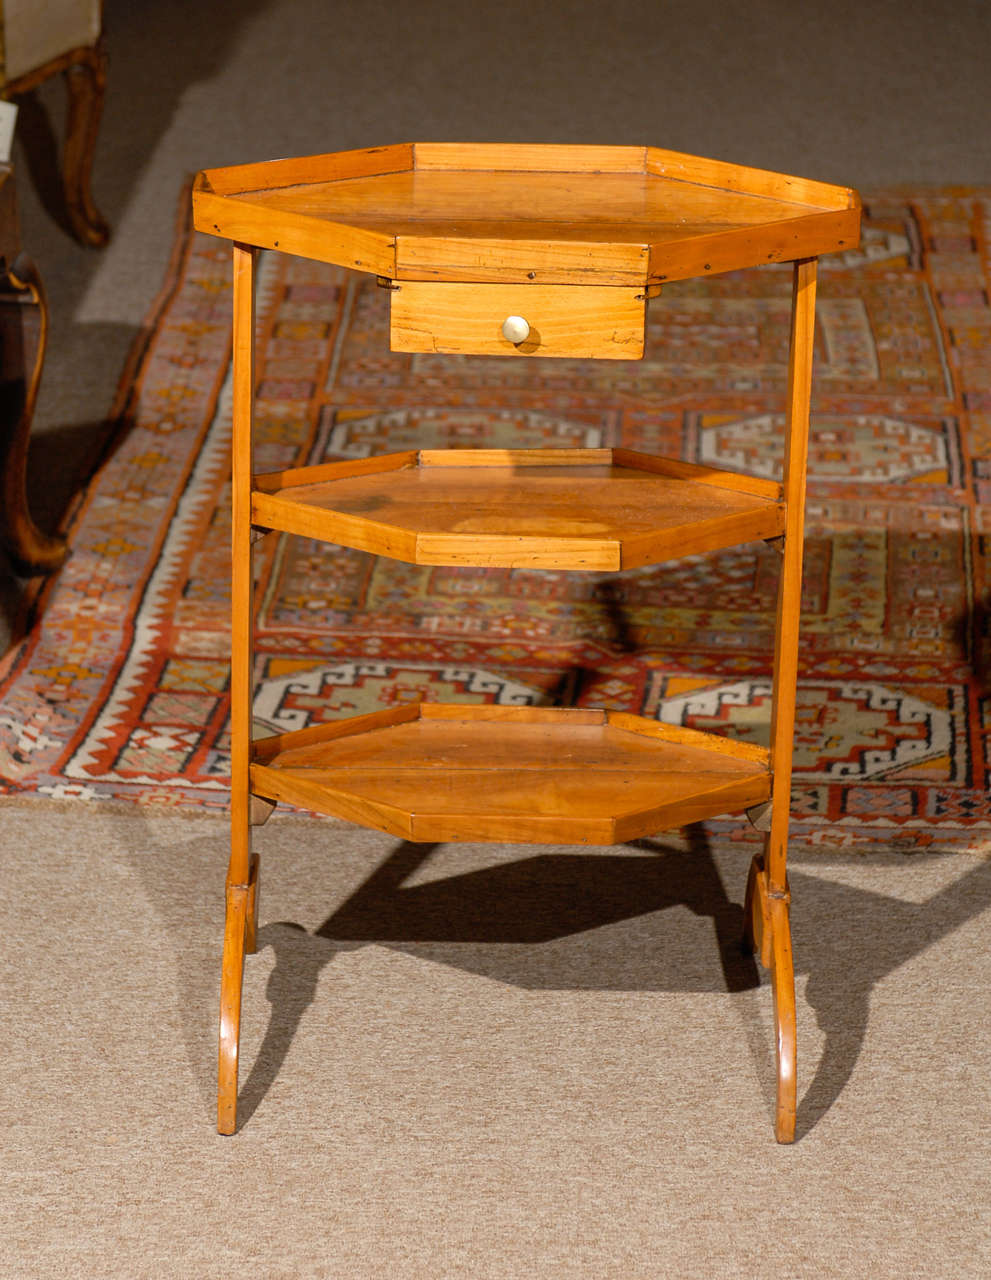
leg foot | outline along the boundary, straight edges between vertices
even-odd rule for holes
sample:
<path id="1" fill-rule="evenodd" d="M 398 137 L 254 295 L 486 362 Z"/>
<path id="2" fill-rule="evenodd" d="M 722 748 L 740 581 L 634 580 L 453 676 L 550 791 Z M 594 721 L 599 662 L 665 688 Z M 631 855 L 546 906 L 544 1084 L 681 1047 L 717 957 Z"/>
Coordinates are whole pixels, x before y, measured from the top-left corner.
<path id="1" fill-rule="evenodd" d="M 797 1103 L 796 1057 L 797 1048 L 796 1004 L 790 928 L 790 894 L 771 890 L 762 855 L 757 855 L 751 864 L 744 907 L 744 943 L 757 951 L 762 966 L 771 970 L 774 1006 L 777 1080 L 775 1135 L 778 1143 L 791 1143 L 794 1139 Z"/>
<path id="2" fill-rule="evenodd" d="M 775 1135 L 778 1143 L 790 1143 L 794 1141 L 797 1103 L 796 1054 L 796 1005 L 788 901 L 786 896 L 772 898 L 770 906 L 773 961 L 771 967 L 774 1001 L 776 1041 L 777 1081 Z"/>
<path id="3" fill-rule="evenodd" d="M 218 1131 L 222 1134 L 234 1134 L 236 1124 L 239 1037 L 243 972 L 247 926 L 249 889 L 247 885 L 228 885 L 221 986 L 218 1079 Z"/>

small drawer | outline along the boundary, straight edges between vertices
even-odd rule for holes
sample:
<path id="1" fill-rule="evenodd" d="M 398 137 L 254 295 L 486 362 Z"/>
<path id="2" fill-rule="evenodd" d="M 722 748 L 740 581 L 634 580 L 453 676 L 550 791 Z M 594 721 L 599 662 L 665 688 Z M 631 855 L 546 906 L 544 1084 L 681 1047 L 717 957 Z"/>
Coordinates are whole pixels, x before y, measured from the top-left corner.
<path id="1" fill-rule="evenodd" d="M 630 286 L 540 285 L 415 282 L 402 281 L 392 287 L 390 345 L 395 351 L 610 359 L 640 359 L 644 350 L 646 290 Z"/>

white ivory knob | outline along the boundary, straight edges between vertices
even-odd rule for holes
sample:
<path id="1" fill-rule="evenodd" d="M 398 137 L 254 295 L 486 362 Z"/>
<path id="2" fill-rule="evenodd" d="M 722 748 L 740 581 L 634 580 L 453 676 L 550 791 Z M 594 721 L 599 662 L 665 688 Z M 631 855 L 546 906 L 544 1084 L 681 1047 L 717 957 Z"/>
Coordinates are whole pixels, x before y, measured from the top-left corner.
<path id="1" fill-rule="evenodd" d="M 502 333 L 506 340 L 516 345 L 525 341 L 530 334 L 530 327 L 528 323 L 523 317 L 516 315 L 511 315 L 504 320 L 501 329 Z"/>

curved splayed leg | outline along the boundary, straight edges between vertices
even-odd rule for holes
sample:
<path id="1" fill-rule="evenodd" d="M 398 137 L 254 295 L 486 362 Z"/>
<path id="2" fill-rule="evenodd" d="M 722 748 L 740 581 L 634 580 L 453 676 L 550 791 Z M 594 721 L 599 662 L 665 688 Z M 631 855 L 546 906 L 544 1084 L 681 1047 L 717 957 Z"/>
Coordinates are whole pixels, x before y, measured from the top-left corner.
<path id="1" fill-rule="evenodd" d="M 792 1143 L 795 1135 L 797 1096 L 796 1057 L 796 1002 L 788 899 L 787 895 L 771 897 L 769 901 L 772 962 L 771 967 L 775 1020 L 777 1076 L 775 1135 L 778 1143 Z"/>
<path id="2" fill-rule="evenodd" d="M 249 899 L 249 890 L 247 885 L 228 885 L 221 986 L 218 1075 L 218 1132 L 229 1135 L 235 1132 L 238 1080 L 238 1058 L 242 988 Z"/>
<path id="3" fill-rule="evenodd" d="M 772 714 L 770 744 L 771 797 L 770 820 L 763 856 L 754 870 L 748 925 L 759 944 L 761 963 L 771 968 L 774 997 L 777 1066 L 776 1139 L 783 1144 L 794 1140 L 796 1112 L 796 1007 L 789 913 L 790 901 L 786 869 L 798 673 L 805 499 L 817 268 L 815 258 L 794 262 L 783 483 L 785 522 L 776 616 Z"/>
<path id="4" fill-rule="evenodd" d="M 780 892 L 771 889 L 762 854 L 752 860 L 747 886 L 744 911 L 744 945 L 757 952 L 761 965 L 771 971 L 774 1008 L 777 1082 L 775 1125 L 775 1137 L 780 1144 L 794 1141 L 797 1102 L 797 1079 L 796 1075 L 797 1035 L 795 988 L 790 926 L 790 895 L 787 888 Z"/>

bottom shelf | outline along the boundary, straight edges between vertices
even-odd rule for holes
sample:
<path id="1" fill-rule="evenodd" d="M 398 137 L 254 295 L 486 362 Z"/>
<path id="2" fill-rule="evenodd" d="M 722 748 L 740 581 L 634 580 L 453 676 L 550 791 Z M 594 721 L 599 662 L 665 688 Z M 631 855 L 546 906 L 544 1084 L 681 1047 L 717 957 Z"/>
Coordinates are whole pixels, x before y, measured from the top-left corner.
<path id="1" fill-rule="evenodd" d="M 421 703 L 256 741 L 252 751 L 251 790 L 256 795 L 305 807 L 417 842 L 460 841 L 615 844 L 760 803 L 770 798 L 771 779 L 766 749 L 626 714 L 596 710 Z"/>

